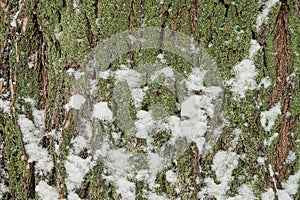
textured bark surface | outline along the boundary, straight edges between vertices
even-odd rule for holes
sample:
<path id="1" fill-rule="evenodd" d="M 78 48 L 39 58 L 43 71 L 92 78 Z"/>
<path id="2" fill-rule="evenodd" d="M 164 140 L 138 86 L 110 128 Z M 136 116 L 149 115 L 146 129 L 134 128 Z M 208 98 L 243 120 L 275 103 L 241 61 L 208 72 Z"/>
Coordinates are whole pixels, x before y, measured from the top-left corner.
<path id="1" fill-rule="evenodd" d="M 264 1 L 257 2 L 245 0 L 241 0 L 235 3 L 229 0 L 177 0 L 152 1 L 142 0 L 91 0 L 81 1 L 59 0 L 55 1 L 37 0 L 0 0 L 0 95 L 2 100 L 9 103 L 9 115 L 2 105 L 0 111 L 0 126 L 1 158 L 0 183 L 7 186 L 7 190 L 0 191 L 3 199 L 37 199 L 36 186 L 40 180 L 44 180 L 59 191 L 59 199 L 67 198 L 66 171 L 64 164 L 70 149 L 71 140 L 78 134 L 74 124 L 75 113 L 66 110 L 65 106 L 72 94 L 75 78 L 68 75 L 67 70 L 72 69 L 79 72 L 84 70 L 84 60 L 92 48 L 111 35 L 128 30 L 133 32 L 136 28 L 153 26 L 175 30 L 194 37 L 215 61 L 223 81 L 228 80 L 234 76 L 233 66 L 249 55 L 250 40 L 257 40 L 261 47 L 253 59 L 258 73 L 256 80 L 257 84 L 268 75 L 271 79 L 271 87 L 259 87 L 246 93 L 246 97 L 240 100 L 235 99 L 228 85 L 226 89 L 225 113 L 226 123 L 212 151 L 205 155 L 200 153 L 195 144 L 187 144 L 185 152 L 177 160 L 177 166 L 168 166 L 162 171 L 158 173 L 156 182 L 160 185 L 156 190 L 157 194 L 164 195 L 169 199 L 198 199 L 197 194 L 205 185 L 204 179 L 210 177 L 218 184 L 217 176 L 211 168 L 215 154 L 219 151 L 231 150 L 239 156 L 237 166 L 232 172 L 233 177 L 226 192 L 227 197 L 237 195 L 239 187 L 245 183 L 251 185 L 254 194 L 258 199 L 265 190 L 270 188 L 275 192 L 283 187 L 282 183 L 299 170 L 300 136 L 300 39 L 300 3 L 295 0 L 283 0 L 271 9 L 265 22 L 258 31 L 255 29 L 256 17 L 265 7 Z M 30 162 L 25 150 L 22 132 L 18 123 L 18 115 L 25 115 L 28 119 L 33 120 L 33 109 L 44 110 L 45 122 L 45 131 L 61 131 L 61 138 L 57 139 L 49 134 L 44 136 L 39 144 L 48 151 L 54 166 L 50 173 L 42 175 L 35 173 L 35 162 Z M 122 199 L 115 185 L 104 178 L 103 163 L 99 162 L 86 175 L 80 187 L 75 190 L 80 198 L 97 199 Z M 133 70 L 138 64 L 152 61 L 161 50 L 142 50 L 138 52 L 132 51 L 129 43 L 127 55 L 122 55 L 109 67 L 113 68 L 130 58 Z M 261 124 L 261 112 L 271 109 L 276 103 L 280 103 L 281 113 L 271 131 L 266 131 Z M 178 71 L 184 71 L 187 63 L 174 54 L 164 52 L 165 56 Z M 106 83 L 99 82 L 98 101 L 111 101 L 112 90 L 103 87 Z M 176 172 L 181 193 L 176 193 L 176 188 L 167 181 L 165 172 L 171 169 Z M 135 180 L 136 199 L 145 199 L 142 192 L 148 189 L 146 183 Z M 124 134 L 124 143 L 127 149 L 144 143 Z M 235 129 L 241 130 L 237 144 L 232 145 Z M 164 137 L 158 134 L 156 140 L 158 146 L 163 143 Z M 295 152 L 295 159 L 289 163 L 287 159 L 290 152 Z M 258 163 L 258 157 L 265 157 L 265 166 Z M 292 198 L 300 199 L 300 188 Z M 87 157 L 87 150 L 79 153 L 82 158 Z M 275 176 L 270 175 L 269 166 L 274 170 Z M 216 198 L 211 194 L 207 194 L 207 200 Z M 27 102 L 26 98 L 35 99 L 34 103 Z M 271 139 L 274 133 L 278 133 L 278 137 Z M 12 23 L 16 14 L 15 27 Z M 269 146 L 264 141 L 271 141 Z"/>

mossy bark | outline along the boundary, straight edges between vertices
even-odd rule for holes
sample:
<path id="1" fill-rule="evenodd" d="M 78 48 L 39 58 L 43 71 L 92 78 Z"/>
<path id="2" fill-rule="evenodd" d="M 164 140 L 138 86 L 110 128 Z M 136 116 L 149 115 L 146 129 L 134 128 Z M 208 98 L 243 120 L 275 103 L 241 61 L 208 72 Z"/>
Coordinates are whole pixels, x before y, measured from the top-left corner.
<path id="1" fill-rule="evenodd" d="M 223 80 L 228 80 L 234 76 L 233 66 L 249 55 L 250 40 L 257 40 L 262 47 L 254 57 L 255 65 L 258 72 L 256 79 L 258 84 L 263 77 L 270 76 L 272 83 L 268 88 L 261 87 L 246 93 L 246 97 L 240 101 L 235 99 L 227 86 L 225 115 L 227 122 L 211 153 L 202 157 L 194 144 L 188 144 L 186 151 L 178 160 L 174 170 L 179 178 L 181 193 L 177 194 L 174 187 L 166 181 L 165 172 L 169 170 L 170 165 L 157 175 L 157 183 L 161 185 L 156 194 L 163 194 L 172 199 L 179 197 L 183 199 L 197 199 L 197 193 L 204 184 L 202 180 L 207 177 L 215 177 L 214 172 L 209 167 L 217 150 L 233 149 L 237 154 L 245 156 L 239 158 L 237 167 L 233 172 L 234 177 L 227 192 L 228 196 L 234 196 L 242 184 L 246 183 L 252 186 L 257 197 L 268 188 L 282 188 L 281 183 L 300 169 L 299 159 L 300 153 L 299 141 L 300 137 L 300 73 L 299 66 L 300 4 L 295 0 L 283 0 L 271 9 L 267 20 L 258 31 L 254 27 L 256 19 L 264 4 L 260 7 L 258 2 L 245 0 L 234 2 L 230 0 L 213 0 L 209 1 L 195 0 L 190 1 L 102 0 L 73 1 L 63 0 L 48 1 L 44 0 L 21 1 L 11 0 L 0 0 L 0 94 L 2 99 L 10 102 L 10 114 L 6 114 L 1 108 L 0 127 L 0 139 L 3 143 L 1 167 L 6 171 L 1 178 L 9 190 L 1 196 L 5 199 L 19 199 L 38 198 L 35 192 L 35 185 L 40 180 L 45 180 L 58 191 L 61 199 L 68 196 L 64 181 L 66 174 L 63 164 L 68 154 L 71 139 L 76 136 L 72 112 L 67 112 L 64 107 L 72 93 L 72 86 L 75 79 L 67 74 L 67 69 L 81 70 L 85 58 L 96 45 L 113 34 L 145 26 L 167 27 L 194 37 L 215 61 Z M 20 128 L 17 121 L 19 115 L 24 114 L 32 120 L 32 108 L 45 110 L 45 131 L 61 130 L 62 134 L 59 149 L 55 150 L 55 139 L 50 136 L 41 141 L 48 150 L 55 167 L 46 177 L 40 177 L 34 173 L 34 163 L 28 162 Z M 116 191 L 115 186 L 102 177 L 103 167 L 100 161 L 86 176 L 82 186 L 75 191 L 81 198 L 100 199 L 123 199 Z M 264 130 L 260 122 L 260 113 L 269 109 L 280 100 L 282 115 L 277 119 L 271 133 L 277 132 L 279 135 L 269 147 L 263 143 L 273 135 Z M 157 54 L 158 50 L 141 50 L 139 57 L 135 51 L 120 57 L 111 67 L 129 58 L 132 60 L 131 67 L 151 61 Z M 181 72 L 187 64 L 175 55 L 165 52 L 165 57 Z M 257 163 L 258 157 L 265 157 L 276 173 L 276 187 L 267 168 Z M 99 82 L 101 100 L 108 101 L 112 91 L 106 87 L 106 83 Z M 147 189 L 147 184 L 136 181 L 136 199 L 143 199 L 142 191 Z M 233 133 L 236 128 L 242 131 L 236 146 L 231 146 L 230 142 L 234 137 Z M 296 159 L 289 164 L 285 164 L 289 151 L 296 151 Z M 35 105 L 26 103 L 24 99 L 29 97 L 35 100 Z M 14 15 L 19 11 L 15 26 L 10 25 Z M 293 73 L 294 77 L 292 84 L 286 79 Z M 161 101 L 176 101 L 167 97 Z M 293 198 L 299 199 L 300 191 Z M 131 140 L 126 138 L 129 148 Z M 166 141 L 157 141 L 160 145 Z M 165 138 L 157 136 L 157 140 Z M 173 107 L 167 111 L 173 112 Z M 258 109 L 257 104 L 262 104 Z"/>

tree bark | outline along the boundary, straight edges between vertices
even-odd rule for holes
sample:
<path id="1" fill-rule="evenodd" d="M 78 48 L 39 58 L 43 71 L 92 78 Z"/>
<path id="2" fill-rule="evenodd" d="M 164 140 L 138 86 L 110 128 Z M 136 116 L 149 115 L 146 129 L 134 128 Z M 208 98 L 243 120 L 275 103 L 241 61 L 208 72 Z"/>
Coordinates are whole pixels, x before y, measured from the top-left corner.
<path id="1" fill-rule="evenodd" d="M 68 198 L 69 192 L 65 164 L 72 145 L 72 139 L 77 138 L 78 132 L 75 126 L 76 112 L 68 111 L 65 106 L 73 94 L 75 77 L 68 74 L 70 69 L 79 72 L 84 71 L 86 58 L 97 45 L 113 35 L 126 31 L 132 32 L 140 27 L 166 27 L 192 37 L 200 44 L 214 61 L 224 83 L 235 76 L 234 66 L 249 56 L 250 40 L 257 40 L 261 47 L 253 58 L 257 73 L 255 80 L 258 86 L 263 78 L 269 77 L 271 81 L 270 87 L 261 86 L 247 91 L 244 98 L 236 98 L 231 90 L 231 86 L 225 84 L 224 118 L 226 122 L 222 128 L 221 133 L 211 150 L 206 154 L 200 153 L 195 143 L 187 143 L 184 153 L 177 158 L 175 166 L 167 166 L 157 173 L 156 182 L 159 186 L 152 192 L 144 181 L 130 180 L 135 186 L 135 199 L 147 199 L 147 195 L 151 192 L 169 199 L 198 199 L 200 194 L 204 194 L 208 184 L 206 180 L 210 177 L 218 186 L 217 172 L 212 168 L 215 156 L 219 152 L 233 152 L 237 161 L 223 198 L 235 197 L 244 183 L 252 188 L 253 195 L 258 198 L 269 188 L 276 194 L 285 187 L 283 183 L 291 176 L 299 172 L 300 106 L 300 76 L 299 63 L 300 45 L 299 41 L 300 29 L 300 4 L 295 0 L 283 0 L 271 7 L 266 20 L 256 29 L 257 18 L 268 6 L 268 1 L 263 0 L 258 2 L 243 0 L 236 2 L 225 0 L 204 1 L 206 0 L 178 1 L 166 0 L 156 1 L 134 0 L 77 0 L 49 1 L 34 0 L 30 1 L 0 0 L 0 113 L 0 134 L 1 148 L 0 195 L 4 199 L 21 199 L 38 198 L 36 187 L 41 180 L 57 191 L 59 199 Z M 36 125 L 33 110 L 42 110 L 44 114 L 44 125 L 39 130 L 44 132 L 38 145 L 47 150 L 54 166 L 47 174 L 37 174 L 35 162 L 31 160 L 25 147 L 24 134 L 19 124 L 20 116 L 24 116 Z M 92 199 L 124 199 L 115 184 L 105 179 L 105 163 L 98 161 L 87 173 L 80 186 L 74 189 L 78 197 Z M 158 53 L 163 53 L 173 66 L 183 69 L 187 64 L 183 59 L 173 54 L 159 50 L 142 50 L 136 53 L 128 44 L 128 55 L 122 55 L 109 66 L 113 69 L 130 59 L 131 68 L 136 69 L 138 65 L 155 60 Z M 280 105 L 280 115 L 276 118 L 274 126 L 268 132 L 261 120 L 261 113 L 269 110 L 278 104 Z M 98 100 L 110 102 L 112 97 L 112 88 L 101 89 L 101 84 L 108 84 L 99 82 Z M 145 142 L 123 134 L 124 148 L 130 149 Z M 175 186 L 167 181 L 166 174 L 167 170 L 174 170 L 178 179 Z M 80 152 L 80 158 L 86 158 L 91 152 L 88 148 Z M 158 134 L 154 137 L 160 146 L 165 137 Z M 289 195 L 295 199 L 300 199 L 299 185 L 297 192 Z M 218 199 L 211 193 L 207 193 L 205 199 Z M 60 137 L 51 136 L 50 131 L 61 132 Z M 259 162 L 260 158 L 264 158 L 264 165 Z M 232 142 L 237 137 L 237 143 Z"/>

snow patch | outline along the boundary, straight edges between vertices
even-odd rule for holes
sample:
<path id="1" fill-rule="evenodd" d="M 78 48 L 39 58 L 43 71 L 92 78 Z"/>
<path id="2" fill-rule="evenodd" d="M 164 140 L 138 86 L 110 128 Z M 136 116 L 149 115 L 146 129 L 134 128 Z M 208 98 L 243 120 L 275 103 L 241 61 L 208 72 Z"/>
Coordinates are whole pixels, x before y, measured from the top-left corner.
<path id="1" fill-rule="evenodd" d="M 214 157 L 213 162 L 212 169 L 215 171 L 218 181 L 220 181 L 220 184 L 216 184 L 212 178 L 206 178 L 204 182 L 208 185 L 202 189 L 198 194 L 199 199 L 204 199 L 208 195 L 212 195 L 217 199 L 227 199 L 226 194 L 227 191 L 230 187 L 230 183 L 233 179 L 232 174 L 233 169 L 237 168 L 239 155 L 238 156 L 235 152 L 225 151 L 218 151 Z M 242 191 L 240 192 L 243 192 L 243 188 L 241 189 Z"/>
<path id="2" fill-rule="evenodd" d="M 22 0 L 20 0 L 19 3 L 19 9 L 12 18 L 12 20 L 10 24 L 12 27 L 17 27 L 17 25 L 16 21 L 18 17 L 20 12 L 22 9 L 23 4 Z"/>
<path id="3" fill-rule="evenodd" d="M 140 110 L 139 112 L 138 110 L 137 116 L 138 120 L 135 123 L 136 131 L 137 129 L 136 136 L 138 138 L 144 138 L 144 139 L 148 137 L 148 135 L 154 127 L 153 126 L 153 122 L 154 124 L 151 113 L 146 111 Z"/>
<path id="4" fill-rule="evenodd" d="M 45 200 L 49 200 L 58 199 L 58 193 L 56 189 L 56 188 L 50 186 L 44 181 L 40 181 L 38 185 L 36 187 L 36 191 L 41 199 Z"/>
<path id="5" fill-rule="evenodd" d="M 11 102 L 9 101 L 4 100 L 0 99 L 0 108 L 3 109 L 4 113 L 7 113 L 8 115 L 12 114 L 10 112 L 10 106 Z"/>
<path id="6" fill-rule="evenodd" d="M 107 71 L 100 71 L 99 74 L 99 78 L 101 79 L 105 79 L 105 80 L 109 78 L 111 74 L 110 75 L 111 71 L 109 70 L 105 70 Z"/>
<path id="7" fill-rule="evenodd" d="M 234 197 L 230 197 L 226 199 L 230 200 L 253 200 L 257 199 L 254 195 L 251 187 L 245 184 L 243 184 L 238 190 L 239 194 L 236 196 Z"/>
<path id="8" fill-rule="evenodd" d="M 282 183 L 283 188 L 285 189 L 287 193 L 291 195 L 295 195 L 297 192 L 297 190 L 299 186 L 298 183 L 299 185 L 300 175 L 300 171 L 299 171 L 293 175 L 289 176 L 288 180 L 286 180 L 286 181 Z"/>
<path id="9" fill-rule="evenodd" d="M 286 159 L 286 163 L 289 164 L 295 161 L 296 159 L 296 153 L 292 151 L 289 151 L 288 157 Z"/>
<path id="10" fill-rule="evenodd" d="M 250 59 L 252 60 L 254 56 L 255 56 L 259 49 L 261 49 L 261 47 L 258 42 L 257 40 L 253 40 L 253 38 L 250 42 L 249 56 L 249 60 Z"/>
<path id="11" fill-rule="evenodd" d="M 93 116 L 95 118 L 100 119 L 98 120 L 103 120 L 112 121 L 113 119 L 113 114 L 109 107 L 108 106 L 107 102 L 99 102 L 94 105 Z"/>
<path id="12" fill-rule="evenodd" d="M 271 80 L 269 76 L 262 78 L 261 81 L 258 86 L 260 88 L 263 84 L 264 88 L 268 88 L 271 84 Z"/>
<path id="13" fill-rule="evenodd" d="M 166 180 L 172 184 L 175 184 L 177 181 L 177 177 L 176 173 L 171 170 L 170 170 L 166 172 Z"/>
<path id="14" fill-rule="evenodd" d="M 19 115 L 18 118 L 18 123 L 20 127 L 21 131 L 23 135 L 23 139 L 25 147 L 26 152 L 29 158 L 28 157 L 28 162 L 35 162 L 36 171 L 39 173 L 43 173 L 45 174 L 50 171 L 53 167 L 53 163 L 51 158 L 47 150 L 40 145 L 39 144 L 42 138 L 45 134 L 42 132 L 44 132 L 43 127 L 43 118 L 41 115 L 41 111 L 35 111 L 32 113 L 36 113 L 35 120 L 36 121 L 38 126 L 35 126 L 33 122 L 30 120 L 24 115 Z M 36 119 L 37 116 L 41 118 L 42 119 Z"/>
<path id="15" fill-rule="evenodd" d="M 69 192 L 78 187 L 79 187 L 86 173 L 88 172 L 92 165 L 91 159 L 89 156 L 87 159 L 83 159 L 80 157 L 72 154 L 68 156 L 65 162 L 65 166 L 66 172 L 68 175 L 65 181 Z"/>
<path id="16" fill-rule="evenodd" d="M 293 200 L 288 193 L 284 190 L 279 190 L 277 191 L 278 199 L 279 200 Z"/>
<path id="17" fill-rule="evenodd" d="M 174 73 L 172 68 L 170 67 L 165 67 L 160 70 L 155 72 L 154 75 L 151 76 L 151 80 L 153 81 L 160 76 L 168 77 L 172 79 L 174 82 L 175 80 Z"/>
<path id="18" fill-rule="evenodd" d="M 116 71 L 115 74 L 115 76 L 119 82 L 123 82 L 125 81 L 128 85 L 131 90 L 138 87 L 139 85 L 140 75 L 141 77 L 140 73 L 135 70 L 131 69 L 124 68 L 124 69 Z"/>
<path id="19" fill-rule="evenodd" d="M 9 189 L 4 183 L 0 183 L 0 198 L 3 198 L 4 199 L 3 195 L 5 194 L 3 193 L 9 192 Z"/>
<path id="20" fill-rule="evenodd" d="M 68 111 L 72 108 L 76 110 L 79 110 L 84 103 L 85 103 L 86 99 L 81 95 L 75 94 L 77 95 L 74 95 L 71 97 L 69 102 L 65 105 L 65 109 Z"/>
<path id="21" fill-rule="evenodd" d="M 274 200 L 275 198 L 275 194 L 273 190 L 273 189 L 270 188 L 266 190 L 267 191 L 261 194 L 261 199 L 264 200 Z"/>
<path id="22" fill-rule="evenodd" d="M 277 103 L 276 105 L 272 107 L 269 111 L 265 111 L 261 112 L 261 123 L 265 131 L 271 131 L 271 130 L 273 127 L 278 116 L 279 115 L 281 114 L 281 108 L 280 103 Z"/>
<path id="23" fill-rule="evenodd" d="M 257 17 L 255 25 L 256 30 L 257 34 L 260 30 L 260 28 L 263 23 L 268 20 L 268 17 L 267 17 L 272 7 L 276 5 L 279 1 L 280 0 L 270 0 L 265 3 L 265 8 L 261 11 Z"/>
<path id="24" fill-rule="evenodd" d="M 256 89 L 257 85 L 255 80 L 253 79 L 257 76 L 257 71 L 253 62 L 254 61 L 249 59 L 245 59 L 239 63 L 235 66 L 234 65 L 235 78 L 230 79 L 227 83 L 227 84 L 231 86 L 231 90 L 235 96 L 239 96 L 241 98 L 245 98 L 245 95 L 246 91 Z"/>

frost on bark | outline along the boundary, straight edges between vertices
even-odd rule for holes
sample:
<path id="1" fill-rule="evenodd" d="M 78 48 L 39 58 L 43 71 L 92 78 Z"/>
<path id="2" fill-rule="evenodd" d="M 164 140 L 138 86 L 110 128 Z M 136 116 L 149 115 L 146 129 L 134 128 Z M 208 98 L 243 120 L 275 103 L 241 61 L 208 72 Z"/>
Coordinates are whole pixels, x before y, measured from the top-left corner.
<path id="1" fill-rule="evenodd" d="M 295 199 L 300 199 L 299 186 L 292 190 L 287 190 L 287 184 L 299 184 L 300 99 L 299 41 L 300 29 L 300 3 L 294 0 L 270 1 L 192 0 L 193 1 L 102 0 L 73 1 L 67 0 L 48 1 L 42 0 L 0 0 L 0 136 L 1 146 L 0 195 L 4 199 L 15 199 L 44 198 L 42 190 L 50 191 L 60 199 L 75 197 L 93 199 L 125 199 L 120 190 L 120 185 L 108 180 L 105 165 L 101 160 L 93 161 L 94 165 L 86 172 L 80 185 L 72 186 L 66 172 L 75 138 L 79 135 L 75 122 L 79 113 L 66 108 L 72 94 L 77 75 L 85 70 L 84 64 L 92 49 L 104 40 L 115 34 L 126 31 L 132 32 L 141 27 L 153 27 L 168 28 L 193 37 L 207 52 L 215 62 L 225 85 L 225 92 L 222 118 L 225 122 L 213 147 L 207 152 L 200 152 L 195 143 L 189 143 L 184 140 L 180 141 L 184 147 L 180 156 L 176 157 L 173 165 L 166 165 L 157 172 L 155 182 L 158 186 L 152 191 L 147 183 L 134 177 L 126 177 L 125 190 L 130 186 L 136 199 L 160 198 L 171 199 L 196 199 L 261 198 L 270 193 L 272 197 L 284 193 Z M 182 58 L 174 54 L 157 49 L 135 51 L 129 42 L 127 54 L 121 55 L 109 66 L 113 71 L 126 61 L 130 60 L 130 68 L 135 70 L 140 63 L 154 62 L 158 54 L 163 53 L 167 61 L 181 73 L 191 70 L 191 66 Z M 252 79 L 242 97 L 233 91 L 234 82 L 238 77 L 238 63 L 243 64 L 245 60 L 251 62 L 254 66 Z M 167 88 L 162 87 L 158 88 L 153 87 L 152 93 L 146 94 L 150 97 L 142 103 L 147 109 L 153 101 L 161 101 L 163 106 L 175 105 L 177 100 Z M 37 160 L 33 160 L 29 155 L 29 143 L 33 141 L 25 136 L 32 134 L 36 137 L 35 142 L 42 152 L 46 152 L 51 163 L 44 169 Z M 95 100 L 112 103 L 114 80 L 107 79 L 97 82 L 98 91 Z M 129 151 L 141 151 L 145 141 L 122 133 L 120 137 L 123 142 L 118 144 Z M 169 131 L 156 131 L 153 135 L 156 150 L 162 148 L 170 138 Z M 86 160 L 93 151 L 83 148 L 78 154 L 78 159 Z M 106 135 L 104 124 L 97 122 L 96 130 Z M 253 56 L 249 50 L 256 40 L 259 48 Z M 130 102 L 128 114 L 136 118 L 136 111 Z M 273 109 L 278 114 L 274 119 L 268 115 Z M 104 138 L 93 136 L 95 144 Z M 174 107 L 168 107 L 168 112 L 177 113 Z M 29 128 L 25 129 L 21 121 L 26 121 Z M 43 121 L 36 120 L 36 116 L 40 116 Z M 203 91 L 194 91 L 197 96 Z M 247 191 L 247 197 L 243 196 L 243 191 Z M 296 177 L 293 183 L 289 177 Z M 226 158 L 220 163 L 220 157 Z"/>

